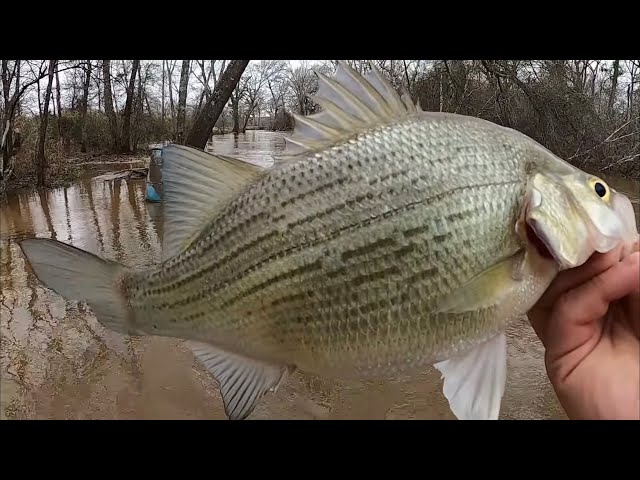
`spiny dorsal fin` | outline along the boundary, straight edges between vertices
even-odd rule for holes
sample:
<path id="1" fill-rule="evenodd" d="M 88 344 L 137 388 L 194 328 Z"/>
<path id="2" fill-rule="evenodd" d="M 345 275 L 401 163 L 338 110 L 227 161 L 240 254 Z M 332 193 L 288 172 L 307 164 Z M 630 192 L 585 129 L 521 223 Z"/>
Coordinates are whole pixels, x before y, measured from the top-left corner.
<path id="1" fill-rule="evenodd" d="M 318 72 L 319 86 L 317 94 L 309 98 L 321 106 L 322 111 L 305 117 L 294 113 L 295 127 L 291 137 L 285 137 L 287 147 L 281 159 L 308 151 L 320 149 L 344 140 L 364 130 L 400 119 L 422 110 L 413 103 L 408 93 L 398 94 L 389 81 L 372 65 L 369 72 L 363 76 L 358 73 L 345 62 L 340 61 L 333 79 Z"/>
<path id="2" fill-rule="evenodd" d="M 213 155 L 197 149 L 181 145 L 171 145 L 164 148 L 162 155 L 163 159 L 162 173 L 163 189 L 163 201 L 165 205 L 165 218 L 163 248 L 163 262 L 187 247 L 189 243 L 222 206 L 226 202 L 258 177 L 264 170 L 257 166 L 235 158 L 219 155 Z"/>

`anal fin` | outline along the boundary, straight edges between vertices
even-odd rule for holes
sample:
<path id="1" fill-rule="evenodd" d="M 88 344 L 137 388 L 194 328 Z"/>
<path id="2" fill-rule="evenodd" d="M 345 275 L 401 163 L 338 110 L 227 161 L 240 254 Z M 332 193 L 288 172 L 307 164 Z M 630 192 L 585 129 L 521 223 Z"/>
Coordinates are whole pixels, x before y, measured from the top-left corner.
<path id="1" fill-rule="evenodd" d="M 269 391 L 275 393 L 279 387 L 293 371 L 294 367 L 279 365 L 273 365 L 228 352 L 208 344 L 193 341 L 189 341 L 188 345 L 199 360 L 218 382 L 226 413 L 230 420 L 242 420 L 247 418 L 253 411 L 261 398 Z"/>
<path id="2" fill-rule="evenodd" d="M 434 365 L 442 374 L 444 381 L 443 392 L 449 403 L 451 410 L 458 419 L 465 420 L 498 420 L 506 383 L 507 361 L 506 333 L 502 332 L 487 341 L 477 346 L 465 354 L 438 363 Z"/>

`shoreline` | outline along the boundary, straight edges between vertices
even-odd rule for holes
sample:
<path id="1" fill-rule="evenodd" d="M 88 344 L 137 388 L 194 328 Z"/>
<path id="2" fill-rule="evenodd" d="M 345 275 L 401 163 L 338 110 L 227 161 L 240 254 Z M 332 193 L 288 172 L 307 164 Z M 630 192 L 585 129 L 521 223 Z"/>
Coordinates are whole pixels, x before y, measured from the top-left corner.
<path id="1" fill-rule="evenodd" d="M 134 168 L 144 165 L 149 161 L 149 154 L 142 155 L 138 153 L 130 156 L 119 154 L 76 154 L 56 164 L 58 173 L 54 175 L 47 175 L 44 189 L 51 189 L 67 187 L 83 178 L 96 176 L 106 172 L 98 172 L 94 170 L 103 167 L 129 165 Z M 597 172 L 607 175 L 619 177 L 636 182 L 640 182 L 640 160 L 617 164 L 603 166 L 601 161 L 591 161 L 583 162 L 568 162 L 574 166 L 586 172 L 598 174 Z M 0 181 L 0 196 L 39 190 L 36 185 L 36 173 L 30 173 L 20 177 L 17 181 L 13 178 L 7 183 Z M 79 163 L 75 160 L 84 160 Z M 111 167 L 104 170 L 110 171 Z"/>

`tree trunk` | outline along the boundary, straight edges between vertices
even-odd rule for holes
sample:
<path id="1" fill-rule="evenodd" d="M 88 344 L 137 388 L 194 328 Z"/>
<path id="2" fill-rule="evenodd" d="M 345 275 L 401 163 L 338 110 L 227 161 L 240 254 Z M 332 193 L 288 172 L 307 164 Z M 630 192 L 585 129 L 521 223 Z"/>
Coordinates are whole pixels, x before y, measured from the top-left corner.
<path id="1" fill-rule="evenodd" d="M 633 100 L 635 89 L 636 66 L 634 62 L 631 60 L 630 75 L 631 82 L 628 87 L 627 102 L 627 122 L 631 119 L 633 108 Z"/>
<path id="2" fill-rule="evenodd" d="M 37 93 L 39 112 L 39 116 L 41 117 L 43 113 L 42 104 L 41 91 L 40 82 L 39 82 L 37 83 L 36 84 L 37 89 Z"/>
<path id="3" fill-rule="evenodd" d="M 92 66 L 91 64 L 91 60 L 87 60 L 87 67 L 85 77 L 83 94 L 83 98 L 81 108 L 81 152 L 86 153 L 87 149 L 86 118 L 88 107 L 89 87 L 90 89 L 91 71 Z"/>
<path id="4" fill-rule="evenodd" d="M 16 112 L 16 116 L 20 117 L 21 113 L 21 104 L 19 96 L 20 86 L 20 67 L 21 62 L 20 60 L 16 60 L 17 64 L 16 77 L 15 90 L 14 95 L 16 98 L 16 106 L 15 108 Z"/>
<path id="5" fill-rule="evenodd" d="M 112 136 L 114 154 L 120 150 L 120 141 L 115 112 L 113 108 L 113 103 L 111 87 L 110 64 L 110 60 L 103 60 L 103 64 L 102 68 L 103 72 L 103 81 L 104 97 L 105 111 L 109 120 L 109 124 Z"/>
<path id="6" fill-rule="evenodd" d="M 181 74 L 179 88 L 179 94 L 176 125 L 176 139 L 177 143 L 182 144 L 184 143 L 185 133 L 186 107 L 186 102 L 190 64 L 190 60 L 183 60 L 182 63 Z"/>
<path id="7" fill-rule="evenodd" d="M 245 133 L 250 119 L 257 106 L 256 102 L 252 101 L 248 108 L 243 124 L 242 129 L 242 133 Z M 254 119 L 255 121 L 255 117 L 254 115 Z"/>
<path id="8" fill-rule="evenodd" d="M 171 136 L 172 140 L 175 140 L 175 108 L 173 96 L 173 90 L 172 86 L 173 80 L 173 71 L 175 67 L 175 62 L 169 69 L 169 64 L 167 64 L 167 79 L 168 83 L 167 85 L 169 92 L 169 101 L 171 125 Z"/>
<path id="9" fill-rule="evenodd" d="M 142 72 L 140 71 L 137 78 L 138 84 L 136 97 L 135 104 L 135 119 L 133 131 L 132 151 L 135 155 L 137 152 L 137 148 L 140 137 L 140 133 L 142 129 L 142 125 L 144 109 L 144 98 L 142 80 Z"/>
<path id="10" fill-rule="evenodd" d="M 232 108 L 232 112 L 233 124 L 232 133 L 237 134 L 239 133 L 239 100 L 237 96 L 237 86 L 235 93 L 231 93 L 230 99 Z"/>
<path id="11" fill-rule="evenodd" d="M 128 86 L 126 90 L 127 95 L 123 115 L 123 131 L 121 149 L 122 153 L 131 153 L 131 115 L 133 102 L 135 94 L 135 78 L 139 68 L 140 60 L 133 60 L 132 70 Z"/>
<path id="12" fill-rule="evenodd" d="M 608 111 L 610 116 L 614 115 L 613 114 L 613 109 L 615 98 L 617 91 L 617 87 L 619 72 L 619 60 L 614 60 L 613 69 L 612 85 L 611 88 L 608 105 Z"/>
<path id="13" fill-rule="evenodd" d="M 245 133 L 251 116 L 253 112 L 253 108 L 251 108 L 247 113 L 244 119 L 243 125 L 242 128 L 242 133 Z"/>
<path id="14" fill-rule="evenodd" d="M 224 72 L 220 75 L 213 92 L 209 100 L 198 115 L 191 130 L 187 139 L 186 144 L 203 150 L 215 124 L 229 99 L 232 92 L 249 62 L 249 60 L 232 60 Z"/>
<path id="15" fill-rule="evenodd" d="M 11 156 L 13 143 L 12 134 L 12 120 L 10 110 L 10 102 L 11 104 L 10 94 L 11 82 L 9 77 L 8 64 L 8 60 L 1 60 L 1 74 L 4 102 L 4 110 L 3 115 L 4 123 L 1 127 L 0 134 L 0 138 L 2 149 L 2 161 L 0 164 L 0 176 L 4 177 L 5 168 L 8 166 Z"/>
<path id="16" fill-rule="evenodd" d="M 162 134 L 163 138 L 162 139 L 164 143 L 165 137 L 165 82 L 165 68 L 166 60 L 162 60 L 162 104 L 161 108 L 162 110 L 161 114 L 162 122 Z"/>
<path id="17" fill-rule="evenodd" d="M 56 103 L 58 115 L 58 139 L 62 141 L 62 117 L 61 96 L 61 92 L 59 76 L 58 68 L 56 68 L 55 76 L 56 78 Z"/>
<path id="18" fill-rule="evenodd" d="M 38 144 L 37 159 L 36 163 L 37 167 L 37 187 L 44 187 L 46 162 L 45 151 L 45 145 L 49 111 L 49 106 L 52 90 L 53 79 L 56 68 L 57 60 L 49 60 L 48 77 L 48 82 L 45 95 L 43 111 L 39 129 Z"/>
<path id="19" fill-rule="evenodd" d="M 100 112 L 102 111 L 102 107 L 103 91 L 101 91 L 101 89 L 100 80 L 98 75 L 96 75 L 96 84 L 97 92 L 98 106 L 98 110 L 96 111 Z"/>

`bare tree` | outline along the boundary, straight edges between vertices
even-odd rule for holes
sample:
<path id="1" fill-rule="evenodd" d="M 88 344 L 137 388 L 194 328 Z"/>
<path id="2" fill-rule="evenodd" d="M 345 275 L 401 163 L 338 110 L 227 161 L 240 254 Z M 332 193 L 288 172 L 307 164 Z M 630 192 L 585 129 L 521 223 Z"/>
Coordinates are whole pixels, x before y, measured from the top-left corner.
<path id="1" fill-rule="evenodd" d="M 116 116 L 113 106 L 111 79 L 110 69 L 111 65 L 111 60 L 103 60 L 102 68 L 103 76 L 103 81 L 104 101 L 105 111 L 107 115 L 111 132 L 113 149 L 114 152 L 120 152 L 120 138 Z"/>
<path id="2" fill-rule="evenodd" d="M 277 62 L 261 61 L 261 63 L 251 68 L 251 73 L 247 78 L 245 90 L 245 98 L 246 108 L 241 132 L 245 132 L 250 118 L 256 109 L 258 109 L 263 99 L 262 92 L 268 80 L 272 78 L 277 72 L 273 67 L 277 67 Z"/>
<path id="3" fill-rule="evenodd" d="M 3 90 L 4 107 L 3 116 L 3 127 L 0 139 L 0 147 L 2 151 L 2 155 L 0 159 L 0 175 L 4 178 L 9 176 L 13 167 L 11 162 L 13 146 L 13 122 L 16 109 L 23 94 L 33 85 L 39 85 L 39 81 L 43 78 L 47 76 L 47 71 L 44 67 L 45 63 L 42 62 L 38 71 L 34 73 L 33 78 L 29 81 L 25 83 L 11 95 L 11 86 L 13 81 L 17 74 L 21 60 L 15 60 L 10 70 L 8 60 L 1 60 L 1 75 Z"/>
<path id="4" fill-rule="evenodd" d="M 309 66 L 307 62 L 302 62 L 300 66 L 294 69 L 289 69 L 289 83 L 294 95 L 294 101 L 296 105 L 296 109 L 300 115 L 305 115 L 313 113 L 314 109 L 310 100 L 309 96 L 316 92 L 318 88 L 318 84 L 317 77 Z M 360 65 L 355 68 L 362 68 Z"/>
<path id="5" fill-rule="evenodd" d="M 612 82 L 608 105 L 608 112 L 610 116 L 613 114 L 613 107 L 615 99 L 617 93 L 618 79 L 620 71 L 619 66 L 621 60 L 614 60 L 612 77 L 610 82 Z"/>
<path id="6" fill-rule="evenodd" d="M 195 121 L 193 126 L 186 140 L 186 144 L 197 148 L 204 149 L 210 133 L 229 99 L 232 92 L 249 62 L 249 60 L 232 60 L 226 69 L 221 75 L 209 100 L 202 109 Z"/>
<path id="7" fill-rule="evenodd" d="M 283 61 L 273 61 L 271 67 L 270 74 L 267 78 L 266 83 L 271 97 L 270 108 L 271 130 L 277 130 L 279 127 L 278 118 L 278 114 L 284 112 L 285 106 L 285 97 L 288 89 L 287 74 L 288 65 Z"/>
<path id="8" fill-rule="evenodd" d="M 172 138 L 176 139 L 175 138 L 175 130 L 176 130 L 174 121 L 175 117 L 175 108 L 173 94 L 173 72 L 177 61 L 167 61 L 167 86 L 169 94 L 169 99 L 170 113 L 172 122 L 171 132 Z"/>
<path id="9" fill-rule="evenodd" d="M 62 117 L 61 94 L 61 90 L 59 72 L 57 67 L 55 72 L 56 84 L 56 102 L 58 119 L 57 123 L 58 131 L 58 135 L 59 141 L 62 141 L 63 136 L 62 133 Z M 57 63 L 56 67 L 59 65 Z"/>
<path id="10" fill-rule="evenodd" d="M 161 111 L 161 116 L 162 122 L 163 134 L 164 136 L 165 116 L 165 88 L 166 66 L 166 60 L 162 60 L 162 88 Z M 163 135 L 163 139 L 164 141 L 164 137 Z"/>
<path id="11" fill-rule="evenodd" d="M 240 128 L 239 122 L 240 114 L 239 110 L 240 102 L 244 97 L 246 92 L 247 81 L 247 77 L 243 76 L 238 83 L 237 83 L 230 96 L 230 100 L 232 111 L 233 125 L 232 132 L 238 135 Z"/>
<path id="12" fill-rule="evenodd" d="M 125 106 L 123 114 L 123 132 L 121 149 L 122 153 L 131 153 L 131 119 L 132 107 L 135 94 L 135 79 L 139 69 L 140 64 L 140 60 L 133 60 L 132 70 L 126 90 L 126 97 Z"/>
<path id="13" fill-rule="evenodd" d="M 38 148 L 36 161 L 37 169 L 37 184 L 39 187 L 43 187 L 45 182 L 45 174 L 46 164 L 45 147 L 46 135 L 49 113 L 49 106 L 52 90 L 53 79 L 57 64 L 57 60 L 49 60 L 48 77 L 48 83 L 45 92 L 43 111 L 39 129 L 38 142 Z"/>
<path id="14" fill-rule="evenodd" d="M 91 60 L 87 60 L 85 72 L 85 77 L 83 87 L 83 95 L 81 105 L 81 152 L 86 153 L 87 149 L 87 142 L 86 119 L 88 108 L 89 96 L 89 92 L 91 81 L 91 75 L 92 65 Z"/>
<path id="15" fill-rule="evenodd" d="M 190 68 L 190 60 L 183 60 L 182 64 L 180 81 L 176 127 L 176 141 L 181 144 L 184 142 L 185 132 L 186 108 L 187 93 Z"/>

